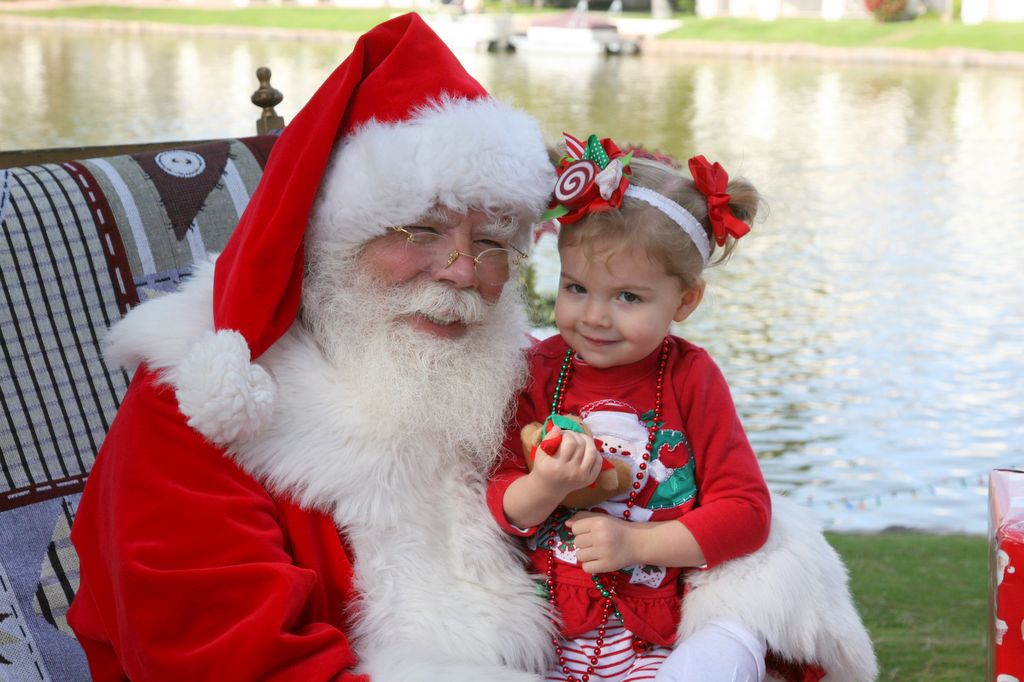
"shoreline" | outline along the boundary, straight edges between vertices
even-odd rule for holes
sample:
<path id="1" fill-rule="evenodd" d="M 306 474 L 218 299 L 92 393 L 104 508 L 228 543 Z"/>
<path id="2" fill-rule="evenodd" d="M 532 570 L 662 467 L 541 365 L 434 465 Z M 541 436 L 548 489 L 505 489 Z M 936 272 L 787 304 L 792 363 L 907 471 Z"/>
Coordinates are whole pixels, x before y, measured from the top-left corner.
<path id="1" fill-rule="evenodd" d="M 648 36 L 641 38 L 641 55 L 693 58 L 709 58 L 838 63 L 883 66 L 917 66 L 947 68 L 977 68 L 1024 69 L 1024 52 L 999 52 L 957 47 L 938 48 L 933 50 L 865 47 L 849 48 L 824 46 L 808 43 L 774 43 L 673 39 L 661 40 Z M 298 29 L 228 25 L 195 25 L 164 22 L 103 20 L 68 18 L 46 18 L 17 15 L 16 11 L 52 6 L 51 2 L 0 2 L 0 24 L 0 30 L 45 30 L 201 36 L 349 43 L 354 44 L 360 33 L 326 29 Z M 158 7 L 167 3 L 143 3 Z"/>

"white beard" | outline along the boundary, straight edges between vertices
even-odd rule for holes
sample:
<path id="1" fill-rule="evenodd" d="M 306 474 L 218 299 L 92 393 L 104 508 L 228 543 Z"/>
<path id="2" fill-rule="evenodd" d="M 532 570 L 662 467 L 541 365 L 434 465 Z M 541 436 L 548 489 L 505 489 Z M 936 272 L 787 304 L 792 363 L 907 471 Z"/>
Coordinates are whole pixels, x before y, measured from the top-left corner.
<path id="1" fill-rule="evenodd" d="M 551 656 L 551 622 L 518 553 L 491 516 L 485 501 L 486 475 L 499 454 L 515 392 L 525 378 L 524 319 L 516 290 L 509 286 L 495 306 L 486 305 L 474 294 L 451 295 L 449 287 L 419 283 L 392 288 L 362 274 L 354 255 L 316 253 L 304 287 L 302 320 L 263 358 L 279 383 L 277 420 L 264 436 L 238 449 L 239 461 L 278 491 L 286 491 L 303 506 L 330 512 L 352 549 L 356 588 L 361 594 L 350 638 L 374 682 L 474 682 L 537 679 L 524 670 L 543 671 Z M 466 334 L 456 340 L 436 338 L 399 320 L 411 311 L 468 322 Z"/>
<path id="2" fill-rule="evenodd" d="M 395 286 L 378 282 L 359 264 L 358 253 L 321 251 L 313 253 L 304 289 L 302 320 L 341 381 L 359 390 L 358 410 L 393 433 L 412 433 L 439 446 L 450 461 L 438 461 L 442 468 L 471 461 L 478 471 L 488 471 L 501 447 L 515 392 L 524 384 L 526 366 L 523 352 L 525 324 L 520 292 L 517 286 L 507 286 L 496 304 L 488 305 L 477 293 L 430 281 Z M 466 323 L 467 331 L 457 339 L 438 338 L 409 326 L 402 317 L 419 313 L 434 319 Z"/>

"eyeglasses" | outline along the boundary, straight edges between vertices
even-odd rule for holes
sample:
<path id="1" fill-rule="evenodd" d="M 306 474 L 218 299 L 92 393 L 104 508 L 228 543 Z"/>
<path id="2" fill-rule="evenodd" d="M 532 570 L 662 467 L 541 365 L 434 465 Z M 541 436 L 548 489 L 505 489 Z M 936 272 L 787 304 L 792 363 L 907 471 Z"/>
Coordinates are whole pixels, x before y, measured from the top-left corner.
<path id="1" fill-rule="evenodd" d="M 478 279 L 482 284 L 493 285 L 504 284 L 515 270 L 522 260 L 526 258 L 526 254 L 513 246 L 503 247 L 489 246 L 489 240 L 473 240 L 470 254 L 452 248 L 450 237 L 445 233 L 436 231 L 430 228 L 408 226 L 396 226 L 391 229 L 404 236 L 408 258 L 419 265 L 422 271 L 433 272 L 446 269 L 454 264 L 460 257 L 464 256 L 472 260 Z"/>

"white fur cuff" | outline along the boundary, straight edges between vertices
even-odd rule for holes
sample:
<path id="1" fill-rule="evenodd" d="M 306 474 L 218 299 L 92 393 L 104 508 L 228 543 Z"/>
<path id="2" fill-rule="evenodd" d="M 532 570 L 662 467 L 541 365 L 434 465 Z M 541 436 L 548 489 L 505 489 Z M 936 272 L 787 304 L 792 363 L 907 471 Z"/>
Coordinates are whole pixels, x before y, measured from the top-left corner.
<path id="1" fill-rule="evenodd" d="M 789 661 L 818 664 L 826 670 L 825 682 L 871 682 L 877 678 L 878 670 L 872 643 L 856 609 L 849 591 L 847 571 L 840 557 L 828 543 L 811 511 L 785 498 L 773 495 L 771 531 L 764 546 L 752 554 L 725 562 L 707 571 L 693 571 L 687 579 L 690 589 L 685 600 L 679 634 L 683 639 L 716 618 L 727 617 L 738 621 L 763 635 L 771 649 Z"/>
<path id="2" fill-rule="evenodd" d="M 250 350 L 243 336 L 234 330 L 221 330 L 216 332 L 207 332 L 197 340 L 174 371 L 172 379 L 181 412 L 186 416 L 188 425 L 212 442 L 221 446 L 248 441 L 258 434 L 271 420 L 276 387 L 271 377 L 264 368 L 250 362 Z"/>

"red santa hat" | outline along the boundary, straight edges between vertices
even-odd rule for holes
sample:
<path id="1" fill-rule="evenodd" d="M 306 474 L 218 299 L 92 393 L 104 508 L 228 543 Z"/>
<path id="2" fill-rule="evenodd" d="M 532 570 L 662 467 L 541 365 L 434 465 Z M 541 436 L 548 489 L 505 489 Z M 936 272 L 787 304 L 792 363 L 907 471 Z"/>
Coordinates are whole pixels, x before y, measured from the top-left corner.
<path id="1" fill-rule="evenodd" d="M 554 177 L 539 127 L 530 116 L 492 98 L 417 14 L 406 14 L 379 25 L 360 38 L 350 56 L 336 69 L 289 124 L 276 143 L 260 183 L 215 266 L 213 304 L 214 332 L 199 340 L 173 374 L 180 406 L 192 426 L 216 443 L 224 444 L 250 439 L 271 417 L 274 385 L 266 371 L 250 362 L 265 352 L 294 323 L 300 303 L 306 238 L 356 246 L 385 233 L 388 227 L 412 221 L 439 203 L 459 212 L 471 208 L 521 214 L 520 233 L 513 241 L 524 250 L 530 245 L 529 227 L 546 203 Z"/>

